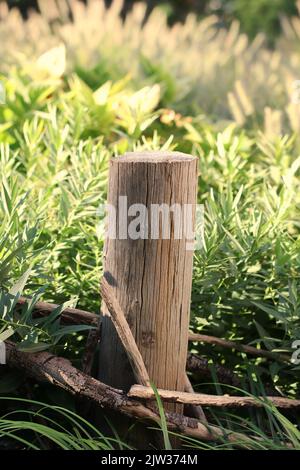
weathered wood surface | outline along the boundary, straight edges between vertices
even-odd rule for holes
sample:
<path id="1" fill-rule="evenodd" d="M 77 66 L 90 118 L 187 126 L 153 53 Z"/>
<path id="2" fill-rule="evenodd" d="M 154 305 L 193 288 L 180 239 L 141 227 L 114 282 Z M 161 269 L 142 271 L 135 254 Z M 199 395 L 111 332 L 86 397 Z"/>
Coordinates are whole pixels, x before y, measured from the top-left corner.
<path id="1" fill-rule="evenodd" d="M 238 351 L 258 357 L 263 357 L 281 362 L 290 362 L 290 358 L 288 355 L 256 348 L 252 346 L 240 344 L 233 341 L 223 339 L 213 336 L 208 335 L 189 332 L 189 341 L 198 342 L 202 342 L 222 347 L 229 349 L 234 349 Z"/>
<path id="2" fill-rule="evenodd" d="M 101 295 L 103 300 L 110 313 L 113 323 L 124 348 L 127 352 L 127 356 L 131 364 L 133 371 L 138 383 L 144 385 L 150 385 L 150 379 L 141 355 L 138 349 L 132 333 L 121 308 L 117 300 L 113 295 L 111 286 L 108 283 L 104 277 L 101 283 Z"/>
<path id="3" fill-rule="evenodd" d="M 186 404 L 185 410 L 186 408 L 191 414 L 191 416 L 203 422 L 207 422 L 207 420 L 204 412 L 201 406 L 199 405 Z M 187 374 L 185 380 L 185 386 L 184 391 L 190 393 L 194 393 L 194 390 L 189 378 Z"/>
<path id="4" fill-rule="evenodd" d="M 284 397 L 271 396 L 254 398 L 249 396 L 233 396 L 225 395 L 221 396 L 195 393 L 191 393 L 174 391 L 158 389 L 158 393 L 163 401 L 176 403 L 207 406 L 222 407 L 263 407 L 265 403 L 269 402 L 276 406 L 276 407 L 289 409 L 292 408 L 300 408 L 300 400 L 286 398 Z M 151 387 L 147 387 L 139 385 L 133 385 L 128 393 L 128 396 L 148 400 L 152 400 L 156 397 Z"/>
<path id="5" fill-rule="evenodd" d="M 258 357 L 264 357 L 271 360 L 275 360 L 281 362 L 290 362 L 290 356 L 280 353 L 266 350 L 224 339 L 208 335 L 196 333 L 190 331 L 188 338 L 190 342 L 201 342 L 239 351 L 251 355 Z M 95 313 L 68 307 L 61 313 L 61 318 L 64 323 L 77 324 L 86 324 L 97 325 L 99 317 L 99 315 Z M 59 305 L 51 303 L 39 301 L 34 305 L 34 314 L 37 316 L 49 315 L 53 310 L 59 306 Z M 17 308 L 23 306 L 25 302 L 31 300 L 24 297 L 21 297 L 17 304 Z"/>
<path id="6" fill-rule="evenodd" d="M 67 307 L 63 310 L 61 314 L 61 318 L 64 323 L 79 324 L 98 325 L 99 315 L 79 309 Z M 53 310 L 59 307 L 59 305 L 51 303 L 38 301 L 34 306 L 33 314 L 37 316 L 46 316 L 50 314 Z M 21 297 L 18 301 L 16 308 L 20 308 L 31 299 L 25 297 Z"/>
<path id="7" fill-rule="evenodd" d="M 108 238 L 105 243 L 104 262 L 105 277 L 110 284 L 130 327 L 151 379 L 158 387 L 175 389 L 183 391 L 185 384 L 185 370 L 187 354 L 193 252 L 185 248 L 188 240 L 184 237 L 176 240 L 174 220 L 170 225 L 170 239 L 163 239 L 161 225 L 158 239 L 131 239 L 123 233 L 114 239 Z M 119 196 L 127 196 L 128 208 L 134 204 L 143 204 L 149 212 L 152 204 L 160 205 L 165 204 L 169 207 L 176 203 L 180 205 L 189 204 L 195 205 L 197 186 L 197 160 L 193 157 L 175 152 L 154 152 L 129 154 L 112 160 L 110 169 L 108 203 L 117 209 L 119 223 L 120 217 Z M 102 311 L 103 315 L 99 362 L 99 379 L 112 386 L 128 390 L 135 381 L 123 348 L 104 302 Z M 151 217 L 148 219 L 148 235 L 151 230 Z"/>
<path id="8" fill-rule="evenodd" d="M 128 397 L 124 392 L 109 386 L 89 376 L 72 366 L 69 360 L 59 357 L 47 352 L 33 353 L 27 353 L 18 350 L 16 344 L 10 341 L 5 341 L 6 347 L 6 358 L 8 366 L 19 369 L 28 375 L 39 381 L 50 383 L 71 393 L 81 398 L 85 398 L 98 405 L 106 409 L 114 410 L 132 418 L 144 420 L 160 424 L 160 418 L 157 412 L 145 406 L 138 401 Z M 247 444 L 247 438 L 240 434 L 212 425 L 206 425 L 195 419 L 173 413 L 166 412 L 167 426 L 170 431 L 178 432 L 194 438 L 209 441 L 228 439 L 227 441 Z"/>

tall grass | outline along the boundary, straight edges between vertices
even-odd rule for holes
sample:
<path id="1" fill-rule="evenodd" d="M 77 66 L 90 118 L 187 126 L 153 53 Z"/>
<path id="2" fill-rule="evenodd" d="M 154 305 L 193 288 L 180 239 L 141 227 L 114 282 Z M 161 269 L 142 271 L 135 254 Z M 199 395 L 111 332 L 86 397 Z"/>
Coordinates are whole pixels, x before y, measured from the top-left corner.
<path id="1" fill-rule="evenodd" d="M 7 11 L 5 4 L 1 5 L 0 39 L 2 46 L 0 53 L 3 71 L 7 70 L 16 60 L 24 65 L 36 79 L 46 78 L 49 91 L 57 89 L 61 73 L 64 69 L 65 61 L 62 44 L 66 47 L 67 72 L 75 71 L 94 90 L 110 79 L 115 81 L 129 73 L 135 86 L 142 86 L 145 82 L 160 83 L 162 87 L 162 102 L 164 106 L 175 107 L 181 111 L 196 114 L 205 113 L 212 120 L 234 120 L 240 125 L 252 126 L 263 122 L 266 114 L 270 131 L 279 128 L 279 132 L 285 129 L 299 130 L 299 118 L 298 107 L 291 99 L 294 92 L 293 81 L 298 80 L 299 60 L 297 45 L 300 33 L 300 18 L 282 18 L 282 34 L 273 50 L 267 49 L 265 36 L 261 32 L 250 42 L 247 36 L 240 32 L 238 21 L 234 21 L 228 30 L 220 27 L 218 18 L 212 15 L 198 22 L 195 15 L 189 15 L 185 23 L 168 28 L 166 17 L 161 9 L 154 9 L 143 28 L 145 5 L 137 4 L 123 23 L 119 15 L 123 1 L 114 0 L 112 8 L 106 10 L 102 0 L 89 0 L 86 8 L 79 0 L 70 2 L 49 0 L 39 2 L 42 15 L 32 13 L 25 24 L 17 10 Z M 55 54 L 43 56 L 32 71 L 32 58 L 37 58 L 54 47 L 58 47 Z M 71 22 L 67 5 L 71 5 Z"/>
<path id="2" fill-rule="evenodd" d="M 77 414 L 68 409 L 39 402 L 32 400 L 16 398 L 0 397 L 0 401 L 7 401 L 9 408 L 19 407 L 0 416 L 0 444 L 4 441 L 8 445 L 15 446 L 19 449 L 44 450 L 54 449 L 69 450 L 111 450 L 123 448 L 129 448 L 118 439 L 105 437 L 97 428 Z"/>

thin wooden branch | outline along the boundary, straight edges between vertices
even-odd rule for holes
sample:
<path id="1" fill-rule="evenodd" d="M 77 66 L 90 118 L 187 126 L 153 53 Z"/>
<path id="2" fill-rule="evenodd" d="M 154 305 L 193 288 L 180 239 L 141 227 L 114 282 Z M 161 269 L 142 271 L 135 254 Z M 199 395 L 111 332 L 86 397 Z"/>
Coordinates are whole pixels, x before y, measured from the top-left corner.
<path id="1" fill-rule="evenodd" d="M 69 360 L 55 356 L 47 352 L 33 353 L 26 353 L 18 350 L 16 344 L 6 340 L 6 355 L 7 365 L 21 370 L 38 381 L 45 381 L 65 390 L 79 397 L 88 399 L 102 407 L 114 410 L 136 419 L 148 420 L 160 424 L 160 418 L 156 412 L 137 401 L 130 398 L 122 391 L 113 388 L 85 374 L 72 366 Z M 221 441 L 226 440 L 236 445 L 246 447 L 251 443 L 248 437 L 216 426 L 204 424 L 195 419 L 173 413 L 166 412 L 167 426 L 170 431 L 178 432 L 197 439 L 208 441 Z"/>
<path id="2" fill-rule="evenodd" d="M 99 341 L 100 333 L 100 321 L 101 317 L 95 313 L 89 312 L 82 310 L 68 307 L 63 310 L 61 314 L 61 319 L 63 323 L 72 324 L 86 324 L 96 326 L 96 328 L 89 331 L 85 349 L 82 360 L 82 371 L 88 374 L 91 374 L 92 365 L 96 348 Z M 40 301 L 34 305 L 33 313 L 34 317 L 38 317 L 50 315 L 53 310 L 59 307 L 59 305 Z M 19 308 L 30 301 L 31 299 L 21 296 L 17 304 L 17 308 Z"/>
<path id="3" fill-rule="evenodd" d="M 98 325 L 99 315 L 82 310 L 68 307 L 63 310 L 61 317 L 64 323 L 79 324 Z M 34 314 L 37 316 L 46 316 L 50 314 L 53 310 L 60 306 L 59 305 L 46 302 L 37 302 L 34 307 Z M 21 297 L 18 302 L 19 307 L 30 301 L 31 300 L 24 297 Z"/>
<path id="4" fill-rule="evenodd" d="M 134 373 L 139 384 L 146 385 L 150 385 L 150 379 L 140 352 L 138 348 L 125 316 L 120 306 L 118 301 L 113 292 L 111 287 L 105 278 L 103 276 L 100 289 L 102 298 L 106 305 L 119 337 L 126 351 Z"/>
<path id="5" fill-rule="evenodd" d="M 208 359 L 204 358 L 192 353 L 188 353 L 187 360 L 186 368 L 189 372 L 200 375 L 202 379 L 205 378 L 210 382 L 212 377 L 210 368 L 212 365 L 214 366 L 218 382 L 236 387 L 241 387 L 241 382 L 238 376 L 230 369 L 222 365 L 218 364 L 209 364 Z"/>
<path id="6" fill-rule="evenodd" d="M 197 419 L 198 419 L 203 422 L 207 422 L 207 420 L 204 412 L 201 406 L 199 405 L 193 405 L 189 404 L 187 405 L 186 405 L 190 411 L 192 416 Z M 185 392 L 192 393 L 194 393 L 194 390 L 188 376 L 186 374 L 185 379 Z"/>
<path id="7" fill-rule="evenodd" d="M 229 340 L 225 340 L 214 336 L 210 336 L 191 332 L 189 332 L 189 341 L 198 342 L 202 342 L 215 345 L 220 346 L 225 348 L 234 349 L 238 351 L 258 357 L 263 357 L 281 362 L 290 362 L 290 357 L 286 355 L 278 353 L 256 348 L 251 346 L 240 344 Z"/>
<path id="8" fill-rule="evenodd" d="M 61 319 L 63 323 L 72 324 L 88 324 L 97 326 L 100 316 L 94 313 L 72 308 L 66 308 L 61 315 Z M 210 378 L 211 374 L 209 368 L 207 359 L 201 358 L 199 356 L 189 353 L 187 359 L 187 370 L 195 373 L 199 373 L 203 376 Z M 216 365 L 216 370 L 219 382 L 236 386 L 240 386 L 240 382 L 233 372 L 223 366 Z M 59 305 L 45 302 L 37 302 L 34 308 L 34 312 L 37 317 L 49 315 Z M 31 300 L 24 297 L 21 297 L 18 303 L 19 307 Z"/>
<path id="9" fill-rule="evenodd" d="M 290 357 L 286 355 L 261 349 L 227 340 L 213 336 L 206 335 L 190 332 L 189 335 L 189 341 L 197 341 L 220 346 L 225 348 L 234 349 L 238 351 L 258 357 L 263 357 L 281 362 L 290 362 Z M 95 313 L 73 308 L 66 308 L 61 315 L 63 322 L 74 324 L 86 324 L 97 325 L 99 315 Z M 34 311 L 37 316 L 42 316 L 49 315 L 59 305 L 45 302 L 37 302 L 34 307 Z M 29 301 L 27 298 L 21 297 L 17 304 L 20 306 Z"/>
<path id="10" fill-rule="evenodd" d="M 222 395 L 222 396 L 193 393 L 180 392 L 167 390 L 158 389 L 158 392 L 162 400 L 168 402 L 186 404 L 211 406 L 220 407 L 262 407 L 268 402 L 280 408 L 291 409 L 300 408 L 300 400 L 290 399 L 282 397 L 257 397 L 259 398 L 244 396 L 246 397 Z M 151 387 L 147 387 L 139 385 L 133 385 L 128 393 L 128 397 L 140 398 L 146 400 L 151 400 L 155 399 L 155 394 Z"/>
<path id="11" fill-rule="evenodd" d="M 219 383 L 226 385 L 230 385 L 237 388 L 243 388 L 244 386 L 241 379 L 237 376 L 235 372 L 227 367 L 224 366 L 217 363 L 210 364 L 208 360 L 197 355 L 192 353 L 188 353 L 187 360 L 186 369 L 193 374 L 196 380 L 201 379 L 201 381 L 205 380 L 208 382 L 212 382 L 212 374 L 211 367 L 213 366 L 216 374 L 216 378 Z M 278 392 L 271 383 L 265 383 L 264 386 L 265 394 L 275 396 L 280 396 Z M 248 382 L 248 379 L 245 380 Z"/>

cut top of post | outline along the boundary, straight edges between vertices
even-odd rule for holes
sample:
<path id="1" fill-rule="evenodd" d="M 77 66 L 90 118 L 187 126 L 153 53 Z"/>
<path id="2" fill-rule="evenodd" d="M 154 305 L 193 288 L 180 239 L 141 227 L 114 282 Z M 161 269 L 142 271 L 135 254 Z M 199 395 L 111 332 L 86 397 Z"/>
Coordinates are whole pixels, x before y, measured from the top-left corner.
<path id="1" fill-rule="evenodd" d="M 177 162 L 192 161 L 197 159 L 196 157 L 191 155 L 180 152 L 164 151 L 145 151 L 141 152 L 128 152 L 112 161 L 123 163 L 133 163 L 137 162 L 142 163 L 144 162 L 156 164 L 157 163 L 170 163 Z"/>

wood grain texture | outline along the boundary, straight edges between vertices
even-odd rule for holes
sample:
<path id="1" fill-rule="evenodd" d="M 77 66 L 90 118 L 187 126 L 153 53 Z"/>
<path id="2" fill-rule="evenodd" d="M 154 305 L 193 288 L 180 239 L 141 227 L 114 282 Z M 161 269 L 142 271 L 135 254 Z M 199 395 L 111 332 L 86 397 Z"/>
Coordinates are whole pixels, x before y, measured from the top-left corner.
<path id="1" fill-rule="evenodd" d="M 71 324 L 87 324 L 97 326 L 99 319 L 99 315 L 93 313 L 78 309 L 67 307 L 62 311 L 61 315 L 61 319 L 64 323 Z M 59 307 L 59 305 L 51 303 L 38 301 L 35 304 L 33 308 L 33 315 L 37 317 L 46 316 L 50 315 L 53 310 Z M 20 297 L 17 304 L 16 309 L 21 308 L 27 303 L 31 301 L 31 298 Z"/>
<path id="2" fill-rule="evenodd" d="M 281 362 L 290 362 L 290 357 L 281 353 L 260 349 L 250 346 L 216 337 L 197 333 L 190 331 L 189 334 L 189 342 L 201 342 L 239 351 L 248 354 L 259 357 L 263 357 Z M 61 316 L 62 322 L 68 324 L 88 324 L 97 326 L 99 319 L 99 315 L 95 313 L 67 307 L 62 311 Z M 34 305 L 33 312 L 34 316 L 39 317 L 48 315 L 60 305 L 39 301 Z M 30 298 L 20 297 L 17 304 L 16 309 L 21 308 L 23 305 L 31 300 Z M 188 358 L 188 365 L 190 366 L 190 362 Z M 190 354 L 190 359 L 193 357 Z"/>
<path id="3" fill-rule="evenodd" d="M 207 420 L 204 412 L 201 406 L 200 405 L 186 404 L 185 408 L 189 411 L 191 416 L 203 422 L 207 422 Z M 188 393 L 195 393 L 193 387 L 187 374 L 186 373 L 185 380 L 185 386 L 184 391 Z"/>
<path id="4" fill-rule="evenodd" d="M 266 397 L 260 397 L 256 398 L 248 396 L 233 396 L 225 395 L 221 396 L 195 393 L 191 393 L 157 389 L 162 401 L 179 403 L 183 404 L 202 405 L 220 407 L 262 407 L 268 401 L 277 407 L 289 409 L 294 408 L 300 408 L 300 400 L 292 399 L 281 397 L 274 397 L 270 396 Z M 139 385 L 133 385 L 128 393 L 129 397 L 139 398 L 143 399 L 152 400 L 156 397 L 151 387 L 147 387 Z"/>
<path id="5" fill-rule="evenodd" d="M 202 342 L 230 349 L 234 349 L 241 352 L 258 357 L 263 357 L 281 362 L 290 362 L 290 356 L 274 352 L 256 348 L 255 347 L 238 343 L 213 336 L 208 335 L 189 332 L 189 341 L 196 342 Z"/>
<path id="6" fill-rule="evenodd" d="M 170 239 L 163 239 L 160 231 L 160 239 L 121 239 L 121 237 L 106 240 L 104 252 L 104 271 L 130 327 L 151 379 L 158 387 L 183 391 L 185 386 L 185 370 L 187 355 L 193 252 L 186 249 L 187 238 L 176 239 L 173 220 L 170 227 Z M 176 152 L 133 153 L 111 160 L 110 167 L 108 202 L 118 210 L 119 196 L 128 196 L 128 207 L 137 203 L 145 205 L 149 211 L 152 204 L 181 205 L 192 204 L 195 209 L 197 185 L 197 158 Z M 102 333 L 100 345 L 100 356 L 99 379 L 105 383 L 128 391 L 135 381 L 123 347 L 118 337 L 105 304 L 102 304 Z"/>
<path id="7" fill-rule="evenodd" d="M 139 384 L 150 386 L 150 380 L 141 355 L 137 347 L 136 343 L 124 314 L 117 300 L 112 293 L 112 289 L 105 278 L 103 278 L 101 284 L 101 295 L 104 302 L 110 313 L 112 321 L 124 348 L 126 350 L 128 359 L 131 364 L 136 379 Z"/>
<path id="8" fill-rule="evenodd" d="M 160 422 L 160 418 L 157 412 L 145 406 L 138 401 L 130 398 L 121 391 L 111 387 L 89 376 L 72 366 L 68 359 L 56 356 L 48 352 L 32 353 L 23 352 L 19 350 L 16 344 L 10 341 L 5 341 L 7 356 L 7 365 L 13 368 L 17 368 L 36 380 L 43 382 L 49 383 L 66 391 L 80 398 L 85 398 L 100 407 L 116 411 L 132 418 L 151 421 L 158 425 Z M 208 441 L 213 440 L 219 440 L 223 441 L 225 435 L 230 442 L 236 443 L 248 442 L 245 436 L 217 426 L 204 424 L 195 419 L 173 413 L 166 413 L 167 425 L 170 431 L 181 433 L 194 438 Z"/>

